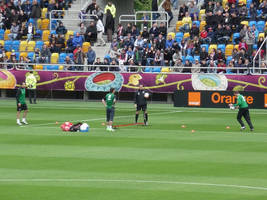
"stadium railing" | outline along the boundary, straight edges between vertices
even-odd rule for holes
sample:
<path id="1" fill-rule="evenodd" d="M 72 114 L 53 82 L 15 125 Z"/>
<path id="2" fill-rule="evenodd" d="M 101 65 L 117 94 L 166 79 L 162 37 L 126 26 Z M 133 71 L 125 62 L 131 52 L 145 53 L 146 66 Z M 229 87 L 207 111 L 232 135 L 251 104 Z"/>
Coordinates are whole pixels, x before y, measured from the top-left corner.
<path id="1" fill-rule="evenodd" d="M 266 60 L 262 61 L 263 57 L 262 59 L 261 54 L 262 49 L 264 46 L 264 44 L 267 50 L 267 37 L 265 37 L 265 38 L 261 45 L 258 49 L 253 59 L 253 70 L 254 70 L 256 65 L 259 65 L 259 67 L 261 66 L 262 62 L 265 62 L 266 64 Z M 265 57 L 267 60 L 267 51 L 265 51 L 266 55 Z M 258 58 L 258 63 L 257 60 L 257 56 Z"/>
<path id="2" fill-rule="evenodd" d="M 49 14 L 50 26 L 49 24 L 50 30 L 55 30 L 57 27 L 59 21 L 63 22 L 64 26 L 66 22 L 71 22 L 72 31 L 78 28 L 79 27 L 79 23 L 84 22 L 89 22 L 94 21 L 94 18 L 98 16 L 90 14 L 84 14 L 82 11 L 78 10 L 52 10 Z M 60 13 L 65 16 L 68 16 L 68 18 L 58 18 L 54 17 L 56 13 Z"/>
<path id="3" fill-rule="evenodd" d="M 138 11 L 134 13 L 136 14 L 130 15 L 120 15 L 119 19 L 119 23 L 126 22 L 128 23 L 133 22 L 136 26 L 138 22 L 144 23 L 145 22 L 150 23 L 151 27 L 154 22 L 162 22 L 166 23 L 166 27 L 168 27 L 168 23 L 169 17 L 167 12 L 163 11 Z M 158 19 L 153 19 L 153 15 L 155 14 L 159 14 L 163 16 L 163 19 L 157 18 Z M 141 19 L 144 14 L 145 14 L 149 15 L 149 19 Z"/>
<path id="4" fill-rule="evenodd" d="M 237 75 L 260 74 L 267 74 L 267 68 L 261 68 L 259 67 L 254 69 L 245 67 L 230 67 L 224 68 L 216 67 L 212 68 L 208 67 L 188 67 L 180 66 L 182 67 L 176 66 L 140 66 L 118 65 L 84 65 L 70 64 L 72 65 L 64 64 L 55 64 L 33 63 L 0 63 L 0 69 L 6 69 L 10 70 L 14 69 L 19 70 L 32 70 L 41 71 L 45 70 L 52 71 L 78 72 L 94 72 L 101 71 L 124 72 L 135 73 L 139 72 L 146 73 L 172 73 L 187 74 L 191 74 L 191 70 L 201 70 L 201 71 L 205 70 L 208 72 L 198 72 L 196 73 L 213 74 L 219 74 L 221 73 L 230 75 L 239 74 Z M 226 70 L 228 71 L 225 73 L 220 71 Z M 181 72 L 181 70 L 185 70 L 188 72 Z M 107 70 L 103 70 L 103 68 L 106 69 Z"/>

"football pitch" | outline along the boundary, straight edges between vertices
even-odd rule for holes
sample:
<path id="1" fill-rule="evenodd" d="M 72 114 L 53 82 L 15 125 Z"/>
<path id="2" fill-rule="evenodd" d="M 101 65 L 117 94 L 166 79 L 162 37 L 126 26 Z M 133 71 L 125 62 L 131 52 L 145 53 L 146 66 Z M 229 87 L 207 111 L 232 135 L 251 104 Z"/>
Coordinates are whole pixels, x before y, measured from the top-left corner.
<path id="1" fill-rule="evenodd" d="M 134 200 L 254 200 L 267 199 L 267 110 L 250 110 L 252 121 L 255 127 L 254 133 L 247 130 L 240 132 L 236 118 L 237 110 L 224 109 L 176 108 L 168 104 L 148 104 L 149 125 L 120 127 L 114 133 L 106 131 L 102 124 L 105 120 L 105 111 L 101 102 L 55 101 L 40 101 L 35 105 L 28 104 L 29 110 L 28 120 L 29 124 L 21 127 L 16 124 L 16 113 L 15 100 L 0 100 L 0 200 Z M 133 123 L 135 115 L 134 105 L 130 103 L 119 103 L 116 106 L 115 120 L 117 124 Z M 65 121 L 78 122 L 83 120 L 90 125 L 90 131 L 86 133 L 78 133 L 62 132 L 59 125 Z M 140 114 L 139 123 L 144 118 Z"/>

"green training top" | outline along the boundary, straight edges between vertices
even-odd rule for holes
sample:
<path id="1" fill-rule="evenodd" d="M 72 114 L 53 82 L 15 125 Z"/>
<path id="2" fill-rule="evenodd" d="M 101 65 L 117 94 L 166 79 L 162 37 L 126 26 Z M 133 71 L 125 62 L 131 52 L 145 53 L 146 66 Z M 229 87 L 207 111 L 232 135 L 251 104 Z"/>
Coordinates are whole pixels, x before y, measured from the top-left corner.
<path id="1" fill-rule="evenodd" d="M 236 106 L 234 107 L 239 106 L 239 108 L 247 108 L 248 106 L 248 105 L 243 95 L 239 94 L 237 98 L 237 103 L 233 105 Z"/>
<path id="2" fill-rule="evenodd" d="M 26 104 L 25 97 L 25 88 L 19 88 L 16 96 L 17 100 L 17 103 Z"/>
<path id="3" fill-rule="evenodd" d="M 115 99 L 115 95 L 112 93 L 108 93 L 105 97 L 106 105 L 107 103 L 107 108 L 110 109 L 113 107 L 114 107 Z"/>

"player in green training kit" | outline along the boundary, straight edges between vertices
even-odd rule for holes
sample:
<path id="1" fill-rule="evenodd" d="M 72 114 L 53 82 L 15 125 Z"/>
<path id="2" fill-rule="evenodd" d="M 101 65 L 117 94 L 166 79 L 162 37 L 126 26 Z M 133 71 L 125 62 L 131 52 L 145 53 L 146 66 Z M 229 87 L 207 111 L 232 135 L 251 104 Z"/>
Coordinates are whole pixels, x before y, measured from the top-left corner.
<path id="1" fill-rule="evenodd" d="M 230 104 L 230 107 L 239 108 L 239 113 L 238 111 L 237 119 L 241 126 L 241 130 L 244 130 L 246 128 L 245 125 L 242 120 L 242 116 L 244 116 L 244 117 L 247 122 L 249 126 L 251 131 L 255 130 L 251 122 L 249 111 L 248 105 L 243 95 L 242 95 L 237 91 L 235 91 L 234 94 L 237 98 L 237 103 L 235 104 Z"/>
<path id="2" fill-rule="evenodd" d="M 26 86 L 27 85 L 23 82 L 21 87 L 17 90 L 16 96 L 17 106 L 17 123 L 18 125 L 22 125 L 20 121 L 20 115 L 21 111 L 24 111 L 22 121 L 23 124 L 28 124 L 26 120 L 26 118 L 28 110 L 27 105 L 25 99 L 26 89 L 25 91 Z"/>
<path id="3" fill-rule="evenodd" d="M 115 107 L 114 107 L 116 100 L 115 94 L 113 93 L 115 93 L 115 89 L 113 88 L 111 88 L 109 93 L 106 95 L 104 99 L 102 99 L 102 102 L 106 108 L 106 113 L 107 129 L 105 130 L 110 131 L 114 131 L 113 127 L 112 129 L 113 120 L 115 112 Z"/>

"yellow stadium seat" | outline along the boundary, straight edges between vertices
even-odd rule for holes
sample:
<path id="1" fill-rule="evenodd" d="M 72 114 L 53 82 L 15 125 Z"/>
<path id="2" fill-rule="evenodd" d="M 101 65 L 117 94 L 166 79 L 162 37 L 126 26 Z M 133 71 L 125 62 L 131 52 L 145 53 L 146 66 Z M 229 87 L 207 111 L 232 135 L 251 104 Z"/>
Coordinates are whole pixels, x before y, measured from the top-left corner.
<path id="1" fill-rule="evenodd" d="M 188 32 L 183 34 L 185 35 L 182 37 L 186 38 L 190 37 L 190 33 Z"/>
<path id="2" fill-rule="evenodd" d="M 11 53 L 12 52 L 7 52 L 5 53 L 8 59 L 10 59 Z"/>
<path id="3" fill-rule="evenodd" d="M 163 67 L 161 71 L 162 72 L 170 72 L 170 68 L 167 67 Z"/>
<path id="4" fill-rule="evenodd" d="M 212 44 L 209 46 L 208 53 L 210 53 L 212 49 L 218 50 L 217 49 L 217 44 Z"/>
<path id="5" fill-rule="evenodd" d="M 22 41 L 21 40 L 20 45 L 19 51 L 21 52 L 26 51 L 27 45 L 27 41 Z"/>
<path id="6" fill-rule="evenodd" d="M 168 33 L 168 36 L 171 35 L 172 39 L 175 39 L 175 33 L 173 32 Z"/>
<path id="7" fill-rule="evenodd" d="M 265 38 L 265 33 L 259 33 L 259 34 L 258 38 L 262 37 Z"/>
<path id="8" fill-rule="evenodd" d="M 226 8 L 224 7 L 228 4 L 228 0 L 223 0 L 222 3 L 223 8 Z"/>
<path id="9" fill-rule="evenodd" d="M 49 39 L 50 31 L 49 30 L 45 30 L 44 32 L 43 30 L 42 40 L 44 41 L 48 41 Z"/>
<path id="10" fill-rule="evenodd" d="M 51 58 L 51 64 L 57 64 L 58 62 L 59 54 L 57 53 L 52 53 Z"/>
<path id="11" fill-rule="evenodd" d="M 50 42 L 48 41 L 44 41 L 44 44 L 47 46 L 51 45 L 50 44 Z"/>
<path id="12" fill-rule="evenodd" d="M 201 22 L 203 17 L 204 19 L 205 13 L 205 9 L 201 9 L 199 13 L 199 19 Z"/>
<path id="13" fill-rule="evenodd" d="M 244 25 L 248 26 L 248 21 L 242 21 L 241 24 Z"/>
<path id="14" fill-rule="evenodd" d="M 41 65 L 35 65 L 33 68 L 36 70 L 43 70 L 43 66 Z"/>
<path id="15" fill-rule="evenodd" d="M 239 0 L 238 3 L 240 5 L 246 5 L 246 0 Z"/>
<path id="16" fill-rule="evenodd" d="M 26 53 L 28 52 L 21 52 L 20 55 L 21 56 L 25 58 L 26 58 L 28 54 Z"/>
<path id="17" fill-rule="evenodd" d="M 34 51 L 35 47 L 35 41 L 29 41 L 27 47 L 27 51 L 29 52 L 30 51 Z"/>
<path id="18" fill-rule="evenodd" d="M 69 39 L 70 35 L 74 35 L 74 32 L 72 31 L 67 31 L 67 33 L 65 35 L 65 41 L 67 41 Z"/>
<path id="19" fill-rule="evenodd" d="M 88 42 L 84 42 L 82 46 L 82 49 L 84 53 L 87 53 L 88 51 L 89 46 L 90 48 L 90 43 Z"/>
<path id="20" fill-rule="evenodd" d="M 0 40 L 0 45 L 4 46 L 4 40 Z"/>
<path id="21" fill-rule="evenodd" d="M 200 32 L 203 31 L 206 25 L 206 21 L 201 21 L 200 24 Z"/>
<path id="22" fill-rule="evenodd" d="M 177 21 L 176 24 L 176 32 L 178 32 L 180 27 L 183 26 L 183 22 L 181 21 Z"/>
<path id="23" fill-rule="evenodd" d="M 43 8 L 42 11 L 41 17 L 42 19 L 46 18 L 47 10 L 47 8 Z"/>
<path id="24" fill-rule="evenodd" d="M 49 29 L 50 20 L 48 19 L 43 19 L 41 23 L 41 28 L 42 30 L 46 30 Z"/>
<path id="25" fill-rule="evenodd" d="M 62 65 L 60 65 L 59 68 L 59 70 L 64 70 L 64 66 Z"/>
<path id="26" fill-rule="evenodd" d="M 237 43 L 235 46 L 234 44 L 234 49 L 238 49 L 237 50 L 239 49 L 239 45 Z"/>
<path id="27" fill-rule="evenodd" d="M 37 28 L 40 29 L 41 29 L 42 21 L 43 20 L 39 18 L 37 21 Z"/>
<path id="28" fill-rule="evenodd" d="M 231 56 L 234 48 L 234 45 L 232 44 L 228 44 L 226 47 L 225 51 L 225 55 L 226 57 Z"/>
<path id="29" fill-rule="evenodd" d="M 7 29 L 4 34 L 4 40 L 9 40 L 8 35 L 9 33 L 10 35 L 10 31 L 11 30 Z"/>

